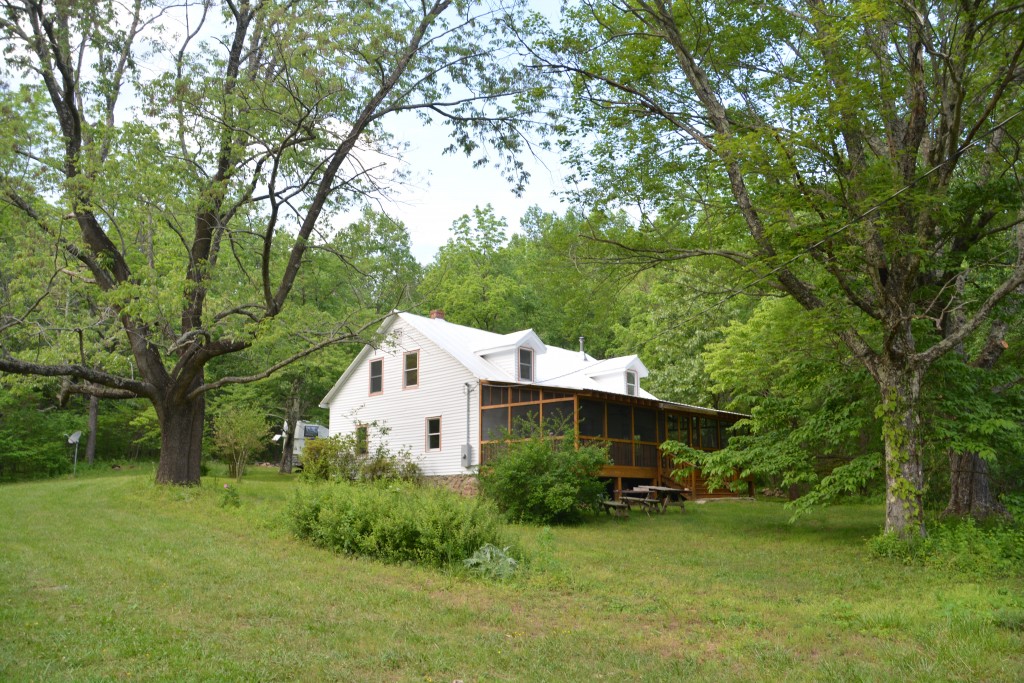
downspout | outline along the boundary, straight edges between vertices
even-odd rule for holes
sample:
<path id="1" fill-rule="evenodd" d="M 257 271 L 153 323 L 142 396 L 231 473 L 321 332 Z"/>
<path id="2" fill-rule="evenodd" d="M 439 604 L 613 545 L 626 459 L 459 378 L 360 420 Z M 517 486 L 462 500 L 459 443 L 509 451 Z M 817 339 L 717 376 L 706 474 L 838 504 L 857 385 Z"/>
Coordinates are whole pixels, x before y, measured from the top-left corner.
<path id="1" fill-rule="evenodd" d="M 471 433 L 471 396 L 475 388 L 471 382 L 464 382 L 464 392 L 466 396 L 466 440 L 462 450 L 462 464 L 464 468 L 471 468 L 473 464 Z"/>

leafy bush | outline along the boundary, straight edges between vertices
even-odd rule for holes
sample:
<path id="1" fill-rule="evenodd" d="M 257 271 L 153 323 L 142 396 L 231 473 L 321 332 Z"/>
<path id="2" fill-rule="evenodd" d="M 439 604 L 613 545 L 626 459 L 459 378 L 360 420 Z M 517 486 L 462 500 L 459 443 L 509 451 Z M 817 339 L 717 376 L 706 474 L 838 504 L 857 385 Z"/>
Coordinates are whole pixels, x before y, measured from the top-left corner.
<path id="1" fill-rule="evenodd" d="M 551 523 L 561 524 L 579 522 L 585 509 L 594 509 L 605 488 L 598 478 L 599 470 L 609 463 L 607 446 L 589 445 L 576 448 L 573 433 L 557 436 L 558 430 L 535 428 L 529 430 L 527 439 L 513 439 L 507 436 L 500 450 L 481 467 L 479 477 L 481 493 L 495 502 L 500 510 L 512 520 L 546 524 Z"/>
<path id="2" fill-rule="evenodd" d="M 245 467 L 253 453 L 257 452 L 264 446 L 268 431 L 268 427 L 262 410 L 254 406 L 240 406 L 228 405 L 215 416 L 214 435 L 214 444 L 219 454 L 228 466 L 229 475 L 241 480 Z"/>
<path id="3" fill-rule="evenodd" d="M 470 557 L 463 561 L 464 565 L 472 572 L 489 579 L 504 580 L 511 578 L 519 568 L 519 562 L 509 553 L 510 547 L 501 548 L 489 543 L 481 547 Z"/>
<path id="4" fill-rule="evenodd" d="M 224 484 L 220 492 L 219 506 L 223 508 L 232 507 L 240 507 L 241 503 L 240 497 L 237 488 L 232 486 L 229 484 Z"/>
<path id="5" fill-rule="evenodd" d="M 400 483 L 377 482 L 370 484 L 341 483 L 297 491 L 288 508 L 287 518 L 293 534 L 318 546 L 349 554 L 365 555 L 393 563 L 408 562 L 437 567 L 457 565 L 487 544 L 502 545 L 500 516 L 494 506 L 482 500 L 467 499 L 446 490 Z"/>
<path id="6" fill-rule="evenodd" d="M 895 559 L 904 563 L 943 568 L 960 573 L 981 576 L 1024 576 L 1024 528 L 1010 524 L 979 525 L 973 518 L 968 518 L 931 524 L 929 537 L 922 539 L 915 539 L 909 542 L 901 540 L 894 534 L 882 534 L 869 540 L 868 548 L 875 556 Z"/>
<path id="7" fill-rule="evenodd" d="M 412 459 L 408 448 L 393 453 L 381 437 L 387 434 L 387 429 L 379 428 L 376 433 L 378 438 L 373 438 L 374 446 L 370 451 L 366 439 L 355 433 L 308 441 L 302 452 L 302 477 L 308 480 L 364 480 L 368 481 L 385 480 L 419 481 L 422 477 L 422 470 Z"/>

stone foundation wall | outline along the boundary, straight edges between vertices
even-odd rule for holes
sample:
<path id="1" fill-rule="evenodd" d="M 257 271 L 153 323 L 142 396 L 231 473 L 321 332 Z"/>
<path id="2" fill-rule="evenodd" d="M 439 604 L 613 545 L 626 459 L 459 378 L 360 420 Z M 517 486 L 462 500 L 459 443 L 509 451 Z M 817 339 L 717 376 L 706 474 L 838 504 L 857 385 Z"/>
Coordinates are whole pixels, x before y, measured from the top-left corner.
<path id="1" fill-rule="evenodd" d="M 475 475 L 445 475 L 443 476 L 429 476 L 424 478 L 425 482 L 432 485 L 446 488 L 459 494 L 464 496 L 471 497 L 477 495 L 478 491 L 478 483 Z"/>

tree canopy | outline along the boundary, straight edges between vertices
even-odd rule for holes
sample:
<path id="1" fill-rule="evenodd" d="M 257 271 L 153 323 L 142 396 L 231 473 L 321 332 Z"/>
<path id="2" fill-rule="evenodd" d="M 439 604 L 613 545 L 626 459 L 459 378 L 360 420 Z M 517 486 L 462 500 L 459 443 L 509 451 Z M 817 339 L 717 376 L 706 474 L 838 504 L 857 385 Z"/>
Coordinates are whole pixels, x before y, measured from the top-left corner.
<path id="1" fill-rule="evenodd" d="M 32 0 L 4 0 L 0 17 L 5 82 L 0 94 L 0 198 L 20 230 L 33 235 L 31 249 L 39 268 L 20 272 L 15 290 L 29 294 L 4 297 L 0 328 L 8 334 L 0 359 L 0 371 L 75 378 L 71 390 L 112 398 L 143 397 L 154 405 L 162 430 L 159 482 L 197 483 L 206 393 L 219 387 L 258 380 L 319 349 L 344 341 L 363 341 L 374 322 L 358 308 L 291 320 L 302 328 L 302 343 L 276 349 L 264 339 L 288 327 L 289 306 L 313 250 L 330 250 L 334 215 L 395 182 L 384 160 L 398 153 L 381 122 L 400 111 L 441 118 L 450 128 L 454 147 L 479 156 L 490 148 L 515 184 L 525 180 L 514 159 L 531 99 L 531 76 L 513 56 L 524 9 L 514 2 L 484 6 L 447 0 L 419 4 L 342 2 L 200 1 L 172 5 L 146 0 L 46 4 Z M 261 345 L 265 352 L 258 371 L 207 379 L 210 363 Z M 80 297 L 64 322 L 44 301 L 60 286 Z M 98 345 L 86 345 L 87 330 L 101 336 Z M 26 328 L 42 337 L 25 342 Z M 26 353 L 45 346 L 52 354 Z"/>

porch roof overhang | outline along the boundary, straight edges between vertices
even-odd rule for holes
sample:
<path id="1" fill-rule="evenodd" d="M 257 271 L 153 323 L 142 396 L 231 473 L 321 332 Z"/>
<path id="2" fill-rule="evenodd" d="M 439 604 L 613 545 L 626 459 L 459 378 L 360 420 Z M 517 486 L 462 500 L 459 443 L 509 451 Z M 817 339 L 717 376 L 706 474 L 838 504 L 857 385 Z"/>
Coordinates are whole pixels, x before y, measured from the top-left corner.
<path id="1" fill-rule="evenodd" d="M 749 418 L 749 414 L 715 409 L 676 402 L 667 401 L 653 397 L 630 396 L 614 392 L 609 392 L 592 389 L 584 389 L 568 387 L 561 387 L 545 384 L 528 384 L 483 380 L 480 384 L 558 391 L 601 400 L 611 400 L 621 403 L 670 411 L 694 413 L 734 420 Z"/>

